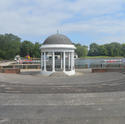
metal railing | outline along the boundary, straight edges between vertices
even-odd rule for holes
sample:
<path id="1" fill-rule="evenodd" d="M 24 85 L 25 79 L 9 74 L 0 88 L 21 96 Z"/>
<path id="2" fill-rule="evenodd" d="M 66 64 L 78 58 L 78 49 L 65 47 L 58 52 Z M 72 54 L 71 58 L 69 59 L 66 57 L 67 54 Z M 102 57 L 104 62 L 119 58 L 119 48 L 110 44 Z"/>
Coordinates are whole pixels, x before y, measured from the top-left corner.
<path id="1" fill-rule="evenodd" d="M 89 68 L 96 68 L 99 69 L 97 68 L 104 69 L 125 69 L 125 64 L 95 64 L 87 65 L 89 64 L 84 64 L 82 65 L 75 65 L 75 68 L 78 69 L 82 69 L 86 68 L 84 69 Z M 12 64 L 14 65 L 5 66 L 1 66 L 0 68 L 12 68 L 27 69 L 40 69 L 41 68 L 41 64 Z M 48 62 L 47 67 L 50 71 L 52 68 L 52 64 L 51 66 Z M 56 68 L 60 68 L 60 65 L 56 65 Z"/>

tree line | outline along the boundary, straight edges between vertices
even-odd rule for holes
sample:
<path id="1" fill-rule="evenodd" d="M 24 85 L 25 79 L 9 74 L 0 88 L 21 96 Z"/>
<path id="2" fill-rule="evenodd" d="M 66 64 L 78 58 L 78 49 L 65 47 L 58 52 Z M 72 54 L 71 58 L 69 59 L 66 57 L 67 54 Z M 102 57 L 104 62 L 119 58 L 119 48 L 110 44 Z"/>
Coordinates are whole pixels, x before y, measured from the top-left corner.
<path id="1" fill-rule="evenodd" d="M 9 60 L 9 59 L 13 59 L 16 55 L 21 55 L 19 56 L 24 57 L 28 55 L 29 55 L 34 58 L 40 58 L 41 53 L 40 52 L 40 48 L 42 44 L 38 43 L 40 42 L 33 43 L 30 41 L 24 40 L 26 41 L 21 41 L 21 38 L 15 35 L 11 34 L 6 34 L 2 35 L 1 33 L 0 38 L 0 59 Z M 121 56 L 125 57 L 125 44 L 122 44 L 115 42 L 111 43 L 102 45 L 99 45 L 95 43 L 90 44 L 89 49 L 87 48 L 89 47 L 84 45 L 78 44 L 73 43 L 76 47 L 76 52 L 78 55 L 78 57 L 95 56 L 110 56 L 112 57 L 117 56 Z"/>
<path id="2" fill-rule="evenodd" d="M 107 56 L 113 57 L 117 56 L 115 57 L 120 56 L 125 57 L 125 43 L 123 44 L 121 44 L 117 42 L 112 42 L 112 43 L 101 45 L 95 44 L 97 43 L 92 43 L 90 46 L 90 48 L 88 52 L 88 56 Z"/>
<path id="3" fill-rule="evenodd" d="M 99 45 L 95 43 L 90 44 L 89 48 L 88 50 L 88 46 L 83 45 L 79 44 L 75 44 L 75 45 L 77 49 L 76 50 L 77 55 L 78 53 L 78 57 L 94 56 L 102 56 L 117 57 L 125 57 L 125 43 L 123 44 L 121 44 L 117 42 L 112 42 L 112 43 L 101 45 Z"/>
<path id="4" fill-rule="evenodd" d="M 11 34 L 3 34 L 5 35 L 0 35 L 0 59 L 9 60 L 9 59 L 13 59 L 16 55 L 20 55 L 22 57 L 26 57 L 24 56 L 30 55 L 31 57 L 40 58 L 40 50 L 41 44 L 39 42 L 33 43 L 29 41 L 25 40 L 26 41 L 21 41 L 21 38 L 15 35 Z"/>

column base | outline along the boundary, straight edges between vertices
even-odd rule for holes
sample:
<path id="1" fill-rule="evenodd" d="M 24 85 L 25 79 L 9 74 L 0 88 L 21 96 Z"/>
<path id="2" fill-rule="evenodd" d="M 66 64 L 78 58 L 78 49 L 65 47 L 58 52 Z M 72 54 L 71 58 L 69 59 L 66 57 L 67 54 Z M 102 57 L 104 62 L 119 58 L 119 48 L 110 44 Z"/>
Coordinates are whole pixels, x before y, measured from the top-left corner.
<path id="1" fill-rule="evenodd" d="M 52 71 L 41 71 L 41 74 L 44 76 L 49 76 L 53 73 L 55 72 Z"/>
<path id="2" fill-rule="evenodd" d="M 44 76 L 49 76 L 53 74 L 54 73 L 56 73 L 56 71 L 41 71 L 41 74 Z M 69 76 L 71 76 L 75 75 L 75 70 L 71 70 L 73 71 L 64 71 L 62 72 Z M 58 73 L 58 72 L 57 71 L 57 73 Z"/>
<path id="3" fill-rule="evenodd" d="M 73 71 L 63 71 L 66 75 L 71 76 L 75 75 L 75 70 L 71 70 Z"/>

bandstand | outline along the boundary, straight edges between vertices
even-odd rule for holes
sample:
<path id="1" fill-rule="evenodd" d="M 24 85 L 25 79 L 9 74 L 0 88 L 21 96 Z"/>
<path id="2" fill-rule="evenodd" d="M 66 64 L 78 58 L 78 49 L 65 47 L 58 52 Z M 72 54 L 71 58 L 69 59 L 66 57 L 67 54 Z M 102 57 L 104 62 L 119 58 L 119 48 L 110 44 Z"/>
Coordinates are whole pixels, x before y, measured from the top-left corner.
<path id="1" fill-rule="evenodd" d="M 60 72 L 64 72 L 65 74 L 70 76 L 75 74 L 75 70 L 74 53 L 76 48 L 75 47 L 72 43 L 70 39 L 64 35 L 60 34 L 54 34 L 56 35 L 52 35 L 47 38 L 44 42 L 41 47 L 41 73 L 44 75 L 48 75 L 48 76 L 52 74 L 53 73 L 58 72 L 56 73 Z"/>

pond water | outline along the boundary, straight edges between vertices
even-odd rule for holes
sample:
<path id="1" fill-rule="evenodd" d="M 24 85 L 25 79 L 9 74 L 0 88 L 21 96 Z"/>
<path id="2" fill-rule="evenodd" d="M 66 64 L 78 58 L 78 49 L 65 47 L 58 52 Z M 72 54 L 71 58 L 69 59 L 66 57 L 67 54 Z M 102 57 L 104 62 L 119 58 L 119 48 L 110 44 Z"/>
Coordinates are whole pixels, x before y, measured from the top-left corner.
<path id="1" fill-rule="evenodd" d="M 93 67 L 97 65 L 104 66 L 111 65 L 112 66 L 116 66 L 114 65 L 118 66 L 122 64 L 125 64 L 125 59 L 121 59 L 115 58 L 112 59 L 112 58 L 105 59 L 101 58 L 97 59 L 76 59 L 75 61 L 75 65 L 81 67 L 79 66 L 83 67 L 84 66 L 90 68 L 88 67 Z"/>
<path id="2" fill-rule="evenodd" d="M 80 69 L 81 68 L 125 68 L 125 59 L 111 58 L 106 59 L 100 58 L 98 59 L 75 59 L 75 67 Z M 37 60 L 33 60 L 32 62 L 28 62 L 29 65 L 28 66 L 26 62 L 26 68 L 40 68 L 41 61 L 39 60 L 35 61 Z M 25 65 L 19 64 L 21 65 L 16 65 L 15 67 L 17 66 L 19 68 L 25 68 Z M 51 61 L 47 61 L 47 62 L 46 64 L 50 66 L 52 63 L 52 59 Z M 56 60 L 56 64 L 57 66 L 59 65 L 60 67 L 60 60 Z M 66 62 L 68 66 L 68 59 Z M 23 64 L 25 64 L 24 62 Z"/>
<path id="3" fill-rule="evenodd" d="M 76 65 L 80 65 L 87 64 L 89 65 L 94 64 L 100 64 L 104 63 L 104 59 L 76 59 L 75 61 Z"/>

